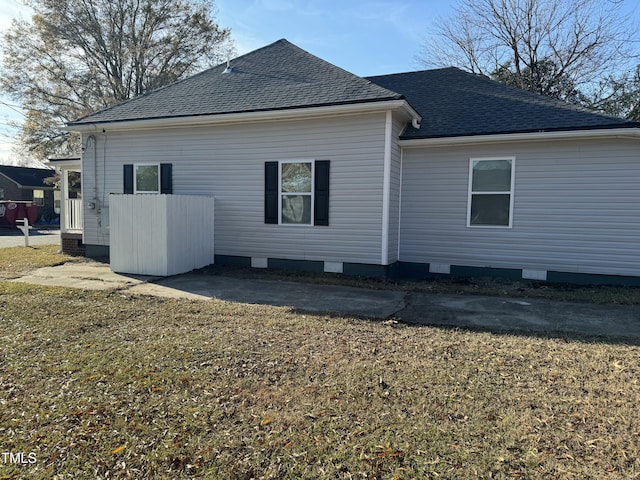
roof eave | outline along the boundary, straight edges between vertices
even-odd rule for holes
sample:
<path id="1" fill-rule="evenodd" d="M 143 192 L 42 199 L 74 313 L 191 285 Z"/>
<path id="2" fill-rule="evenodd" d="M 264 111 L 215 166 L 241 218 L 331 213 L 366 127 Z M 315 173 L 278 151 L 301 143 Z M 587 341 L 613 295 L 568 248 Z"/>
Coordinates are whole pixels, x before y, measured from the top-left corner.
<path id="1" fill-rule="evenodd" d="M 640 128 L 636 127 L 620 128 L 609 128 L 603 127 L 585 130 L 574 130 L 539 132 L 509 133 L 448 137 L 423 138 L 409 139 L 401 139 L 399 145 L 404 148 L 436 147 L 451 146 L 476 145 L 485 144 L 526 142 L 540 140 L 559 140 L 582 139 L 609 138 L 623 138 L 640 140 Z"/>
<path id="2" fill-rule="evenodd" d="M 73 157 L 71 158 L 49 158 L 48 162 L 57 169 L 62 169 L 60 170 L 78 168 L 81 166 L 81 157 Z"/>
<path id="3" fill-rule="evenodd" d="M 20 188 L 21 186 L 21 184 L 12 178 L 2 172 L 0 172 L 0 174 L 1 176 L 15 184 L 16 186 Z"/>
<path id="4" fill-rule="evenodd" d="M 326 117 L 340 115 L 350 115 L 390 110 L 401 110 L 413 121 L 421 122 L 421 116 L 403 99 L 387 100 L 348 104 L 333 105 L 253 112 L 243 112 L 208 115 L 168 117 L 74 124 L 70 122 L 63 130 L 84 133 L 97 131 L 102 129 L 111 131 L 126 130 L 141 130 L 161 128 L 240 123 L 262 121 L 279 121 L 313 117 Z"/>
<path id="5" fill-rule="evenodd" d="M 18 189 L 34 189 L 49 190 L 53 190 L 56 188 L 54 187 L 43 184 L 34 185 L 32 184 L 23 184 L 8 176 L 0 172 L 0 175 L 15 184 Z M 52 176 L 56 173 L 52 170 Z"/>
<path id="6" fill-rule="evenodd" d="M 38 190 L 51 191 L 56 189 L 57 188 L 53 186 L 49 186 L 42 184 L 44 185 L 20 185 L 19 188 L 25 190 Z"/>

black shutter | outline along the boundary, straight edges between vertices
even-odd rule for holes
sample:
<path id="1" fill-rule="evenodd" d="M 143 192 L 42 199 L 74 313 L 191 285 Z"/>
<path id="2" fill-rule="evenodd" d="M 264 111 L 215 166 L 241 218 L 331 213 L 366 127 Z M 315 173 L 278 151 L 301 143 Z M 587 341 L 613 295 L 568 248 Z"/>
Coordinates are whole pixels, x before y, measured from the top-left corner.
<path id="1" fill-rule="evenodd" d="M 265 162 L 265 201 L 264 208 L 265 224 L 278 224 L 278 162 Z"/>
<path id="2" fill-rule="evenodd" d="M 123 167 L 123 194 L 134 194 L 134 181 L 133 164 L 124 164 Z"/>
<path id="3" fill-rule="evenodd" d="M 319 160 L 315 162 L 315 176 L 314 195 L 315 199 L 314 210 L 314 225 L 321 226 L 329 226 L 329 184 L 330 162 L 329 160 Z"/>
<path id="4" fill-rule="evenodd" d="M 161 164 L 160 167 L 160 194 L 172 194 L 172 164 Z"/>

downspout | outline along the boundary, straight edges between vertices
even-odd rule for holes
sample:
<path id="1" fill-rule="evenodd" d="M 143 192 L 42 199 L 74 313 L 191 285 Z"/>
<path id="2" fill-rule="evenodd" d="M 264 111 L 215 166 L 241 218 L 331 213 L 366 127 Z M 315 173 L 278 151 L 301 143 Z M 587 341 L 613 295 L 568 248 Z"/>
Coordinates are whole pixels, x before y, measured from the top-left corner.
<path id="1" fill-rule="evenodd" d="M 98 203 L 98 175 L 97 170 L 98 166 L 97 163 L 97 142 L 96 138 L 92 134 L 93 140 L 93 170 L 94 178 L 93 187 L 94 193 L 93 198 L 95 203 L 96 213 L 98 217 L 98 221 L 100 224 L 100 207 Z"/>
<path id="2" fill-rule="evenodd" d="M 386 112 L 385 129 L 384 154 L 383 173 L 383 197 L 381 253 L 381 265 L 388 265 L 389 253 L 389 224 L 390 220 L 389 216 L 390 212 L 391 168 L 392 138 L 392 134 L 393 120 L 392 113 L 390 110 Z"/>
<path id="3" fill-rule="evenodd" d="M 98 193 L 97 152 L 97 141 L 95 136 L 96 135 L 92 134 L 87 137 L 87 143 L 84 149 L 88 148 L 89 141 L 91 140 L 93 144 L 93 156 L 92 160 L 93 164 L 93 194 L 87 205 L 88 209 L 94 211 L 94 213 L 98 218 L 98 225 L 100 226 L 101 221 L 100 216 L 100 207 L 98 199 Z"/>
<path id="4" fill-rule="evenodd" d="M 92 159 L 93 163 L 93 192 L 92 201 L 95 202 L 98 196 L 97 183 L 97 143 L 95 135 L 93 134 L 87 137 L 87 147 L 89 140 L 92 140 L 93 146 L 93 155 Z M 95 209 L 95 203 L 94 206 Z"/>

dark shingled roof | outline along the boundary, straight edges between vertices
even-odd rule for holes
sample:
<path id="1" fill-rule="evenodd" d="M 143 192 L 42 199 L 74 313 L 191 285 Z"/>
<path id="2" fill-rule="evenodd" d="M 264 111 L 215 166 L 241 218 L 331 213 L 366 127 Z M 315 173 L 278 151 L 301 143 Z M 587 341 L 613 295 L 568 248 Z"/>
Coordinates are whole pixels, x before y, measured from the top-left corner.
<path id="1" fill-rule="evenodd" d="M 22 187 L 41 189 L 49 189 L 53 187 L 44 183 L 44 179 L 55 176 L 55 170 L 12 166 L 0 165 L 0 173 Z"/>
<path id="2" fill-rule="evenodd" d="M 317 57 L 282 39 L 272 44 L 232 60 L 230 64 L 232 72 L 225 74 L 226 63 L 191 77 L 74 121 L 69 126 L 93 123 L 101 123 L 143 119 L 151 119 L 279 110 L 295 108 L 359 103 L 401 99 L 400 95 L 337 67 Z"/>
<path id="3" fill-rule="evenodd" d="M 199 74 L 72 122 L 68 126 L 99 123 L 265 111 L 405 99 L 423 117 L 419 130 L 409 126 L 401 138 L 408 139 L 608 128 L 638 128 L 640 124 L 592 112 L 583 108 L 509 86 L 454 68 L 449 68 L 362 78 L 339 68 L 282 39 L 231 61 L 231 73 L 224 73 L 226 63 Z"/>
<path id="4" fill-rule="evenodd" d="M 401 93 L 416 111 L 422 115 L 422 122 L 418 130 L 410 126 L 403 134 L 403 139 L 429 138 L 478 135 L 609 128 L 625 128 L 640 127 L 638 123 L 600 114 L 547 97 L 505 85 L 481 76 L 465 72 L 456 68 L 439 69 L 371 77 L 367 79 L 388 89 Z"/>

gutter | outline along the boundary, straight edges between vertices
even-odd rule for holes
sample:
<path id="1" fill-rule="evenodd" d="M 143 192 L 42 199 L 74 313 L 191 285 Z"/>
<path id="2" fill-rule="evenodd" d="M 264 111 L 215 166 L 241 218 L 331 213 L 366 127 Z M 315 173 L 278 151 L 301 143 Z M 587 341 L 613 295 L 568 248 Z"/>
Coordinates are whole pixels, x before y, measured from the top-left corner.
<path id="1" fill-rule="evenodd" d="M 86 133 L 98 131 L 144 130 L 161 128 L 184 127 L 266 121 L 278 121 L 314 117 L 329 117 L 339 115 L 352 115 L 393 110 L 402 110 L 411 121 L 414 126 L 419 124 L 421 117 L 406 100 L 391 100 L 387 101 L 290 109 L 253 112 L 244 112 L 209 115 L 172 117 L 88 123 L 74 124 L 73 122 L 66 125 L 63 130 L 68 131 Z"/>
<path id="2" fill-rule="evenodd" d="M 588 130 L 519 133 L 503 134 L 481 135 L 468 136 L 409 139 L 400 140 L 399 145 L 403 148 L 413 148 L 434 147 L 453 146 L 476 145 L 498 143 L 512 143 L 545 140 L 595 139 L 605 138 L 622 139 L 631 139 L 640 140 L 640 128 L 636 127 L 629 128 L 617 128 L 609 129 L 605 128 Z"/>

